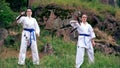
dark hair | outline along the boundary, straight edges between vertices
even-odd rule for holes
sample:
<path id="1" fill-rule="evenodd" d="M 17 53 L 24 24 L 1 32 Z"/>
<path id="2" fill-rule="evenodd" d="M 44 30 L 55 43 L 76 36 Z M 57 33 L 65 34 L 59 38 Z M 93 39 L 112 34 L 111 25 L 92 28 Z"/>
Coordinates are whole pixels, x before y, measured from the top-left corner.
<path id="1" fill-rule="evenodd" d="M 26 9 L 31 9 L 31 10 L 33 9 L 29 7 Z"/>
<path id="2" fill-rule="evenodd" d="M 27 14 L 26 14 L 28 9 L 32 10 L 31 11 L 33 10 L 29 7 L 28 7 L 25 12 L 25 15 L 23 16 L 27 16 Z"/>
<path id="3" fill-rule="evenodd" d="M 86 13 L 82 14 L 82 16 L 85 15 L 88 17 Z"/>

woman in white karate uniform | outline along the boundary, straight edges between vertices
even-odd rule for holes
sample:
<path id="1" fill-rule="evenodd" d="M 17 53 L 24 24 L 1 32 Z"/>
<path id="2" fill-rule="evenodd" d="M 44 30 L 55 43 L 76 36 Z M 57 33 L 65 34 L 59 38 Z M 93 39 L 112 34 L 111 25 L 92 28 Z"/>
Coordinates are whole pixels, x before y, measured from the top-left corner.
<path id="1" fill-rule="evenodd" d="M 37 46 L 36 39 L 36 35 L 39 36 L 40 30 L 40 29 L 37 22 L 35 18 L 31 17 L 32 15 L 32 10 L 31 9 L 27 9 L 26 14 L 28 16 L 23 16 L 24 12 L 20 13 L 22 14 L 20 15 L 15 19 L 17 19 L 17 23 L 21 23 L 23 27 L 22 35 L 21 42 L 20 51 L 19 55 L 19 59 L 18 64 L 23 65 L 25 64 L 26 53 L 27 47 L 31 47 L 32 53 L 33 64 L 37 64 L 38 66 L 39 62 L 39 58 Z"/>
<path id="2" fill-rule="evenodd" d="M 76 68 L 82 67 L 81 66 L 84 60 L 84 54 L 86 49 L 88 55 L 89 61 L 89 63 L 94 63 L 94 52 L 93 47 L 95 44 L 94 40 L 92 39 L 95 38 L 95 35 L 93 30 L 90 24 L 88 24 L 87 20 L 87 16 L 88 15 L 84 14 L 82 16 L 82 22 L 80 23 L 78 23 L 77 18 L 76 16 L 73 21 L 72 19 L 70 22 L 70 23 L 72 27 L 76 29 L 79 34 L 78 39 L 77 46 L 76 61 Z"/>

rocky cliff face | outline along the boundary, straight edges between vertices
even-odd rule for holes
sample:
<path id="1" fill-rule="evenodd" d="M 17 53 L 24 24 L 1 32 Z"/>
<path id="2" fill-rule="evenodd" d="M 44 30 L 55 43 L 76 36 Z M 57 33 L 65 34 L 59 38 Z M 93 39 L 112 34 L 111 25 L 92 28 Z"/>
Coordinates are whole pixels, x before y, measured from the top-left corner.
<path id="1" fill-rule="evenodd" d="M 39 25 L 46 27 L 43 29 L 47 30 L 46 29 L 57 35 L 59 37 L 64 37 L 62 38 L 66 41 L 73 40 L 77 40 L 77 33 L 76 31 L 71 34 L 70 33 L 70 32 L 72 28 L 65 25 L 68 25 L 70 21 L 71 19 L 72 21 L 72 15 L 74 14 L 78 14 L 79 12 L 84 13 L 86 13 L 88 16 L 88 21 L 93 27 L 95 31 L 97 38 L 96 37 L 96 42 L 99 48 L 103 47 L 102 48 L 104 52 L 105 50 L 107 54 L 112 53 L 118 54 L 117 53 L 116 51 L 118 51 L 119 53 L 120 51 L 118 49 L 116 50 L 116 45 L 117 46 L 118 46 L 117 48 L 120 48 L 116 42 L 114 41 L 120 39 L 120 35 L 119 37 L 120 31 L 119 32 L 120 28 L 120 24 L 119 21 L 115 19 L 115 18 L 112 14 L 105 12 L 104 14 L 104 18 L 106 19 L 102 20 L 101 21 L 100 16 L 89 10 L 85 9 L 80 9 L 80 11 L 76 11 L 73 9 L 74 10 L 65 9 L 61 7 L 57 6 L 57 7 L 53 5 L 47 5 L 49 6 L 44 6 L 43 8 L 43 6 L 39 8 L 36 8 L 35 15 L 40 16 L 38 17 L 39 21 Z M 61 28 L 64 27 L 66 28 Z M 104 46 L 105 44 L 105 48 Z M 44 10 L 46 11 L 43 11 Z M 80 16 L 81 18 L 81 15 Z"/>
<path id="2" fill-rule="evenodd" d="M 73 10 L 65 9 L 61 7 L 56 6 L 58 7 L 55 6 L 57 5 L 47 5 L 49 6 L 44 6 L 43 8 L 43 6 L 39 8 L 36 8 L 35 13 L 36 16 L 38 16 L 39 22 L 40 25 L 44 25 L 46 30 L 47 29 L 53 30 L 54 29 L 58 29 L 64 26 L 69 24 L 69 22 L 72 18 L 72 14 L 76 13 L 76 11 L 75 12 L 73 8 Z M 104 20 L 101 20 L 99 15 L 98 15 L 91 11 L 83 8 L 84 9 L 80 9 L 81 14 L 82 13 L 86 13 L 88 16 L 88 21 L 93 27 L 97 27 L 99 29 L 105 32 L 114 37 L 115 40 L 116 38 L 116 40 L 120 38 L 120 36 L 117 34 L 120 34 L 119 31 L 120 27 L 118 26 L 120 26 L 120 22 L 116 19 L 115 18 L 112 14 L 106 12 L 101 14 L 105 15 L 104 16 Z M 78 14 L 79 12 L 79 11 L 77 12 Z M 43 11 L 44 10 L 46 11 Z"/>

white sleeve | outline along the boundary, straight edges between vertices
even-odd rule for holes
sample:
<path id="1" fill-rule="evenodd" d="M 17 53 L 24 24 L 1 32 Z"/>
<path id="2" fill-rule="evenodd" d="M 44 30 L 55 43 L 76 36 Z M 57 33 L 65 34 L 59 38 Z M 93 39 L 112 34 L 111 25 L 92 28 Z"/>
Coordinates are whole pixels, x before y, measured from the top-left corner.
<path id="1" fill-rule="evenodd" d="M 70 21 L 70 25 L 74 28 L 77 28 L 79 25 L 77 21 Z"/>
<path id="2" fill-rule="evenodd" d="M 91 39 L 95 38 L 96 37 L 93 29 L 91 25 L 89 26 L 91 27 L 89 27 Z"/>
<path id="3" fill-rule="evenodd" d="M 35 30 L 36 34 L 40 35 L 38 34 L 40 34 L 40 29 L 38 24 L 36 20 L 37 19 L 34 19 L 35 23 Z"/>
<path id="4" fill-rule="evenodd" d="M 16 16 L 16 19 L 18 19 L 17 21 L 17 23 L 22 23 L 24 18 L 22 15 L 21 18 L 20 16 L 20 14 L 17 18 Z M 20 17 L 20 18 L 19 20 L 18 18 Z"/>

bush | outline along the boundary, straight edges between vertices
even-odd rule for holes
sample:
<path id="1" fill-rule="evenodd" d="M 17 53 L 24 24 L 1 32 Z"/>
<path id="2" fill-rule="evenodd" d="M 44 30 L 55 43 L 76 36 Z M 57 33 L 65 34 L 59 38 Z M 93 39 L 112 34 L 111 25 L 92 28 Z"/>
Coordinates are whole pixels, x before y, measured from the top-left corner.
<path id="1" fill-rule="evenodd" d="M 120 9 L 120 0 L 117 0 L 117 4 Z"/>
<path id="2" fill-rule="evenodd" d="M 4 0 L 9 3 L 10 3 L 10 8 L 14 11 L 21 11 L 22 9 L 22 11 L 27 8 L 25 7 L 28 7 L 28 2 L 27 4 L 28 0 Z"/>
<path id="3" fill-rule="evenodd" d="M 9 8 L 9 4 L 7 2 L 6 4 L 4 0 L 2 0 L 0 3 L 0 27 L 5 27 L 5 28 L 12 24 L 13 20 L 14 21 L 16 13 L 15 13 Z"/>

